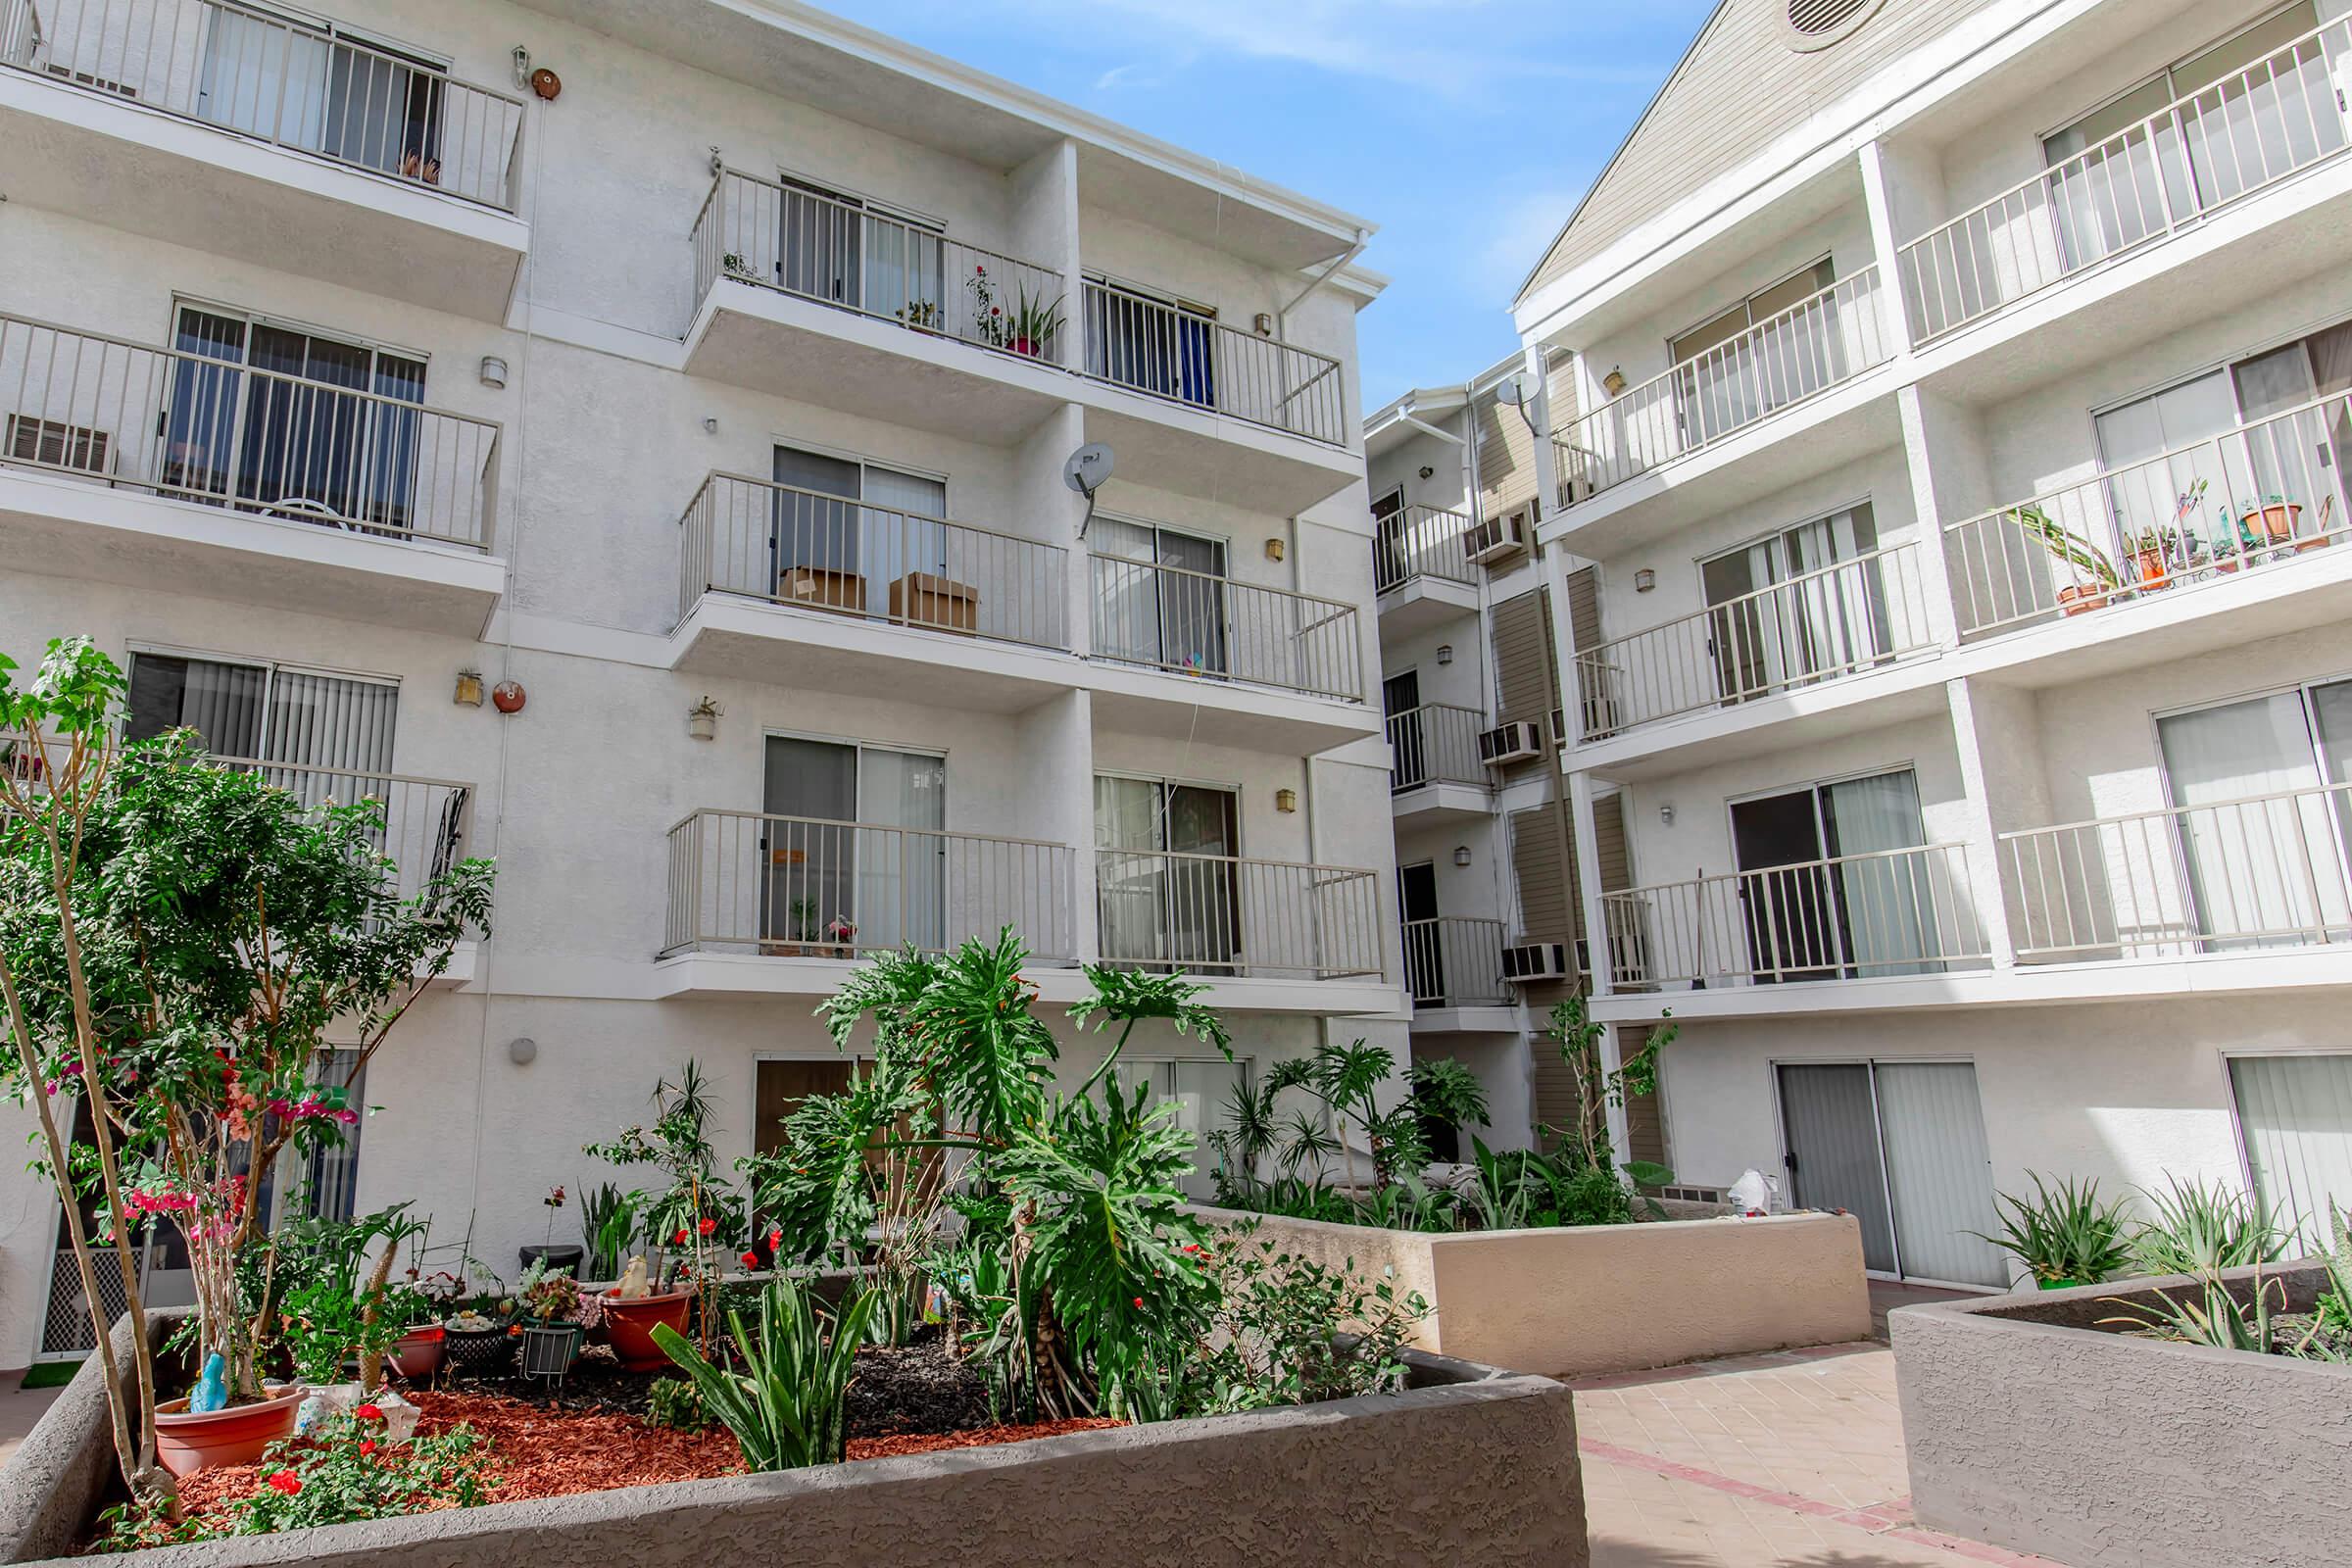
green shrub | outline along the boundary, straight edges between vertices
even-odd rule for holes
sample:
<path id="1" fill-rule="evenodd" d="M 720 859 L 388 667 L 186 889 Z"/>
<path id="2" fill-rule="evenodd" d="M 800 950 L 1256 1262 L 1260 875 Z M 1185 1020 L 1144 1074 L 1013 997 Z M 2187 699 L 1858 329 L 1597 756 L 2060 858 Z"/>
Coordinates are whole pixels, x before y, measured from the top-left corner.
<path id="1" fill-rule="evenodd" d="M 847 1388 L 878 1298 L 868 1291 L 847 1302 L 827 1335 L 826 1322 L 812 1296 L 782 1276 L 772 1279 L 761 1298 L 756 1334 L 747 1329 L 741 1313 L 728 1314 L 733 1352 L 728 1367 L 712 1363 L 667 1324 L 656 1325 L 652 1338 L 692 1380 L 706 1407 L 734 1435 L 746 1466 L 753 1471 L 783 1470 L 841 1461 L 846 1451 Z"/>
<path id="2" fill-rule="evenodd" d="M 2038 1283 L 2099 1283 L 2121 1274 L 2131 1263 L 2132 1251 L 2122 1200 L 2100 1203 L 2095 1180 L 2078 1184 L 2072 1177 L 2059 1182 L 2054 1189 L 2038 1173 L 2029 1173 L 2036 1191 L 2031 1200 L 2007 1194 L 1995 1195 L 2004 1229 L 1997 1235 L 1970 1232 L 2011 1252 Z"/>
<path id="3" fill-rule="evenodd" d="M 691 1434 L 709 1431 L 714 1422 L 696 1383 L 683 1378 L 660 1378 L 651 1386 L 650 1406 L 646 1419 L 649 1426 Z"/>
<path id="4" fill-rule="evenodd" d="M 2146 1275 L 2197 1275 L 2278 1260 L 2291 1245 L 2291 1237 L 2275 1224 L 2259 1203 L 2238 1193 L 2200 1182 L 2183 1183 L 2174 1179 L 2165 1193 L 2144 1192 L 2154 1216 L 2133 1234 L 2132 1249 L 2137 1271 Z"/>

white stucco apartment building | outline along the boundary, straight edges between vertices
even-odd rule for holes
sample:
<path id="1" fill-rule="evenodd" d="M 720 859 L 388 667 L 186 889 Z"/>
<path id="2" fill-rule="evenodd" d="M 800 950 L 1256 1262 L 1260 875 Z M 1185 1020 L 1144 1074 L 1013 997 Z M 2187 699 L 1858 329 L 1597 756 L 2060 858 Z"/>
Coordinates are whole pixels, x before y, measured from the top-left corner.
<path id="1" fill-rule="evenodd" d="M 368 1208 L 403 1199 L 493 1265 L 542 1235 L 545 1192 L 604 1177 L 579 1148 L 644 1116 L 655 1080 L 697 1058 L 721 1103 L 721 1156 L 749 1153 L 789 1101 L 847 1072 L 810 1013 L 862 951 L 1021 929 L 1049 1009 L 1079 995 L 1081 958 L 1178 966 L 1206 978 L 1235 1025 L 1239 1069 L 1158 1037 L 1136 1054 L 1199 1127 L 1240 1073 L 1339 1035 L 1404 1045 L 1355 363 L 1363 220 L 786 0 L 338 0 L 329 13 L 223 0 L 0 0 L 0 645 L 23 661 L 51 636 L 87 631 L 131 670 L 133 735 L 178 723 L 318 794 L 387 796 L 404 878 L 461 852 L 498 858 L 497 918 L 369 1070 L 356 1159 L 318 1173 L 332 1201 Z M 52 1285 L 55 1202 L 16 1175 L 0 1185 L 0 1365 L 74 1348 L 73 1281 Z M 1064 482 L 1065 462 L 1093 442 L 1115 455 L 1093 508 Z M 1102 1049 L 1057 1021 L 1074 1083 Z"/>
<path id="2" fill-rule="evenodd" d="M 1372 504 L 1402 516 L 1381 598 L 1385 668 L 1484 728 L 1553 724 L 1576 906 L 1559 909 L 1506 846 L 1541 786 L 1469 763 L 1457 795 L 1397 775 L 1400 860 L 1437 863 L 1435 916 L 1501 921 L 1500 937 L 1577 941 L 1618 1051 L 1671 1012 L 1660 1096 L 1626 1132 L 1698 1186 L 1774 1172 L 1788 1200 L 1861 1214 L 1872 1269 L 1934 1282 L 2003 1283 L 2011 1262 L 1974 1235 L 2032 1172 L 2097 1177 L 2109 1193 L 2178 1177 L 2249 1187 L 2289 1221 L 2352 1200 L 2352 861 L 2351 406 L 2352 24 L 2333 0 L 1726 0 L 1526 281 L 1515 309 L 1525 359 L 1461 387 L 1413 394 L 1369 420 Z M 1446 1014 L 1423 997 L 1415 1048 L 1477 1055 L 1541 1102 L 1543 1048 L 1524 1054 L 1526 1016 Z M 1536 414 L 1537 440 L 1478 397 L 1499 382 Z M 1517 525 L 1541 551 L 1475 567 L 1460 540 L 1504 550 Z"/>

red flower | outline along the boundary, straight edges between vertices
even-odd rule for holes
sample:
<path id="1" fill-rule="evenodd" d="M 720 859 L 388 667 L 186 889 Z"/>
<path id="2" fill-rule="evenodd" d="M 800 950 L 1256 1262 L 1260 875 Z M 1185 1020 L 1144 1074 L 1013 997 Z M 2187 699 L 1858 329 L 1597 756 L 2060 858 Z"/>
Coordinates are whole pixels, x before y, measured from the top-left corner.
<path id="1" fill-rule="evenodd" d="M 698 1229 L 701 1235 L 707 1237 L 712 1234 L 717 1226 L 717 1221 L 712 1217 L 706 1216 L 699 1221 Z"/>
<path id="2" fill-rule="evenodd" d="M 760 1266 L 760 1256 L 755 1250 L 747 1250 L 740 1254 L 740 1258 L 747 1268 L 756 1268 Z"/>
<path id="3" fill-rule="evenodd" d="M 688 1240 L 688 1232 L 683 1228 L 679 1228 L 673 1236 L 673 1245 L 683 1246 Z"/>
<path id="4" fill-rule="evenodd" d="M 371 1455 L 375 1450 L 377 1446 L 372 1439 L 364 1441 L 359 1445 L 358 1453 L 363 1456 Z"/>
<path id="5" fill-rule="evenodd" d="M 302 1489 L 303 1484 L 300 1478 L 291 1471 L 282 1470 L 273 1473 L 267 1478 L 267 1484 L 272 1489 L 282 1494 L 290 1496 L 297 1494 Z"/>
<path id="6" fill-rule="evenodd" d="M 768 1233 L 767 1244 L 771 1252 L 779 1250 L 782 1234 L 780 1228 L 774 1228 Z"/>
<path id="7" fill-rule="evenodd" d="M 381 1421 L 385 1419 L 384 1412 L 371 1401 L 357 1406 L 353 1412 L 356 1418 L 363 1421 Z"/>
<path id="8" fill-rule="evenodd" d="M 1134 1298 L 1134 1306 L 1140 1310 L 1145 1304 L 1143 1298 L 1139 1297 Z"/>

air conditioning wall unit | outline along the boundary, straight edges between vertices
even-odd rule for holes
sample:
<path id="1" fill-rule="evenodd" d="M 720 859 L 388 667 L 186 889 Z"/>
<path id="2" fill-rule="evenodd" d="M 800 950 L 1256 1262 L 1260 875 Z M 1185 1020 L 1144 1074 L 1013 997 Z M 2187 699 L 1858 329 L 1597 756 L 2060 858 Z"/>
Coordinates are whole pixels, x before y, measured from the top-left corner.
<path id="1" fill-rule="evenodd" d="M 1484 518 L 1469 529 L 1464 536 L 1468 559 L 1475 564 L 1491 564 L 1526 551 L 1530 527 L 1530 509 L 1523 509 L 1503 516 Z"/>
<path id="2" fill-rule="evenodd" d="M 1520 984 L 1564 980 L 1570 977 L 1569 945 L 1561 942 L 1543 942 L 1508 946 L 1502 950 L 1502 975 L 1506 982 Z"/>
<path id="3" fill-rule="evenodd" d="M 1542 751 L 1542 737 L 1537 725 L 1524 721 L 1514 721 L 1484 732 L 1478 737 L 1481 763 L 1488 766 L 1499 766 L 1538 758 Z"/>

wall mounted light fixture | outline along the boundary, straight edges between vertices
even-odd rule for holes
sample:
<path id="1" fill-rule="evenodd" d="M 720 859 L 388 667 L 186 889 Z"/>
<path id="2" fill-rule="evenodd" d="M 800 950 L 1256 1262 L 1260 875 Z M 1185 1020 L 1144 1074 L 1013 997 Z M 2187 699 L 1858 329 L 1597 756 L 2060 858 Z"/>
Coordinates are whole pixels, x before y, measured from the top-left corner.
<path id="1" fill-rule="evenodd" d="M 1297 810 L 1298 803 L 1297 791 L 1290 788 L 1280 788 L 1275 793 L 1275 805 L 1278 811 L 1284 813 L 1293 813 Z"/>
<path id="2" fill-rule="evenodd" d="M 483 678 L 477 670 L 461 670 L 456 679 L 453 700 L 454 705 L 479 708 L 484 700 Z"/>
<path id="3" fill-rule="evenodd" d="M 1628 384 L 1621 368 L 1613 368 L 1604 377 L 1602 383 L 1603 388 L 1612 399 L 1624 392 Z"/>
<path id="4" fill-rule="evenodd" d="M 1418 475 L 1421 480 L 1426 481 L 1431 480 L 1434 476 L 1435 470 L 1433 466 L 1423 466 L 1418 470 Z"/>
<path id="5" fill-rule="evenodd" d="M 1676 808 L 1672 803 L 1661 803 L 1659 809 L 1660 819 L 1663 824 L 1671 826 L 1675 819 Z"/>
<path id="6" fill-rule="evenodd" d="M 538 1050 L 534 1039 L 527 1037 L 515 1037 L 508 1043 L 507 1052 L 512 1062 L 518 1066 L 527 1065 L 535 1059 Z"/>
<path id="7" fill-rule="evenodd" d="M 1436 662 L 1442 666 L 1450 664 L 1453 661 L 1453 649 L 1451 644 L 1438 646 L 1436 653 Z"/>
<path id="8" fill-rule="evenodd" d="M 505 359 L 495 355 L 482 357 L 479 368 L 479 378 L 482 385 L 493 389 L 503 389 L 508 385 L 509 366 Z"/>
<path id="9" fill-rule="evenodd" d="M 1269 562 L 1280 563 L 1285 560 L 1287 549 L 1286 541 L 1280 538 L 1270 538 L 1265 541 L 1264 548 L 1265 557 Z"/>
<path id="10" fill-rule="evenodd" d="M 691 740 L 710 741 L 714 739 L 716 719 L 723 711 L 723 708 L 711 697 L 704 696 L 688 710 L 688 733 Z"/>
<path id="11" fill-rule="evenodd" d="M 1646 593 L 1655 589 L 1656 577 L 1653 569 L 1644 567 L 1637 570 L 1635 574 L 1635 588 L 1638 593 Z"/>
<path id="12" fill-rule="evenodd" d="M 1453 863 L 1460 868 L 1466 868 L 1472 864 L 1472 853 L 1468 846 L 1457 846 L 1453 854 Z"/>

